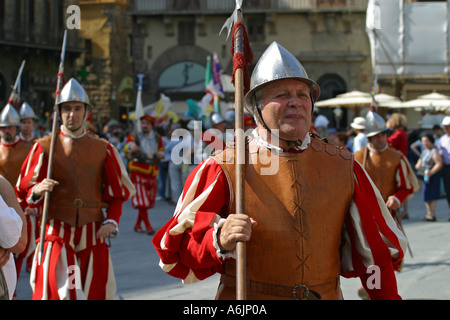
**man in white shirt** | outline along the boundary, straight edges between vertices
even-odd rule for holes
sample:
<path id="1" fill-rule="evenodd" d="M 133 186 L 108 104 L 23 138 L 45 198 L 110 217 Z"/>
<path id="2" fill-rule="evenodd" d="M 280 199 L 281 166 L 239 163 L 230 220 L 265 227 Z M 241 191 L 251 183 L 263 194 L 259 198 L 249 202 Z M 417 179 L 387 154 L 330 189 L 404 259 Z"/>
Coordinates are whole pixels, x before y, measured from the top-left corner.
<path id="1" fill-rule="evenodd" d="M 14 253 L 19 253 L 23 251 L 27 243 L 26 222 L 23 212 L 16 199 L 14 191 L 12 187 L 5 178 L 0 177 L 0 266 L 7 284 L 8 298 L 12 299 L 17 283 L 17 277 L 13 254 Z M 3 292 L 3 296 L 6 296 L 6 292 Z"/>

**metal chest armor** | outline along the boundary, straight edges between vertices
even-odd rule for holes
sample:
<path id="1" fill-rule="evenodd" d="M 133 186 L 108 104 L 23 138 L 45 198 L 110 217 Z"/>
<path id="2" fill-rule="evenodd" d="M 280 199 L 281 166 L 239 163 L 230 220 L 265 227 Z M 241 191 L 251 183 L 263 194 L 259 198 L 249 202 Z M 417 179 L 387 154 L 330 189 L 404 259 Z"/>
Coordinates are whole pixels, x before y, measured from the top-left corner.
<path id="1" fill-rule="evenodd" d="M 55 142 L 55 146 L 52 179 L 59 181 L 59 185 L 55 187 L 51 194 L 48 215 L 48 219 L 58 219 L 74 227 L 79 227 L 91 222 L 101 222 L 105 219 L 102 210 L 108 206 L 101 201 L 103 192 L 102 181 L 103 169 L 107 154 L 107 142 L 88 134 L 79 139 L 73 139 L 60 134 Z M 44 149 L 47 159 L 50 146 L 50 136 L 47 136 L 37 141 Z"/>
<path id="2" fill-rule="evenodd" d="M 341 295 L 339 283 L 340 269 L 340 247 L 342 230 L 353 192 L 353 157 L 351 153 L 337 147 L 333 144 L 312 136 L 310 147 L 300 154 L 286 154 L 276 155 L 252 141 L 248 146 L 245 170 L 245 212 L 259 223 L 253 230 L 251 240 L 246 244 L 247 264 L 247 291 L 248 299 L 311 299 L 313 292 L 322 299 L 340 299 Z M 232 283 L 235 278 L 235 259 L 230 259 L 225 264 L 225 274 L 222 278 L 216 299 L 235 299 L 236 290 Z M 235 189 L 234 149 L 228 149 L 215 157 L 227 175 L 233 199 Z M 272 174 L 260 174 L 272 156 L 278 163 L 278 170 Z M 232 209 L 236 204 L 232 199 Z"/>

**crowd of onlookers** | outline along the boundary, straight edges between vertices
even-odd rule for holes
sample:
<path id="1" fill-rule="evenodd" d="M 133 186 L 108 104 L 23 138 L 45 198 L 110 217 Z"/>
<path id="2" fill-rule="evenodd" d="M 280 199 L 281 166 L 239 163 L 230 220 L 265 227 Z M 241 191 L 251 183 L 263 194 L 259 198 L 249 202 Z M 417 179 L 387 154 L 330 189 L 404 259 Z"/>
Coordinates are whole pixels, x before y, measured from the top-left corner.
<path id="1" fill-rule="evenodd" d="M 432 128 L 427 129 L 421 128 L 408 130 L 406 116 L 400 113 L 394 113 L 386 115 L 386 125 L 389 129 L 389 145 L 403 153 L 407 158 L 418 176 L 423 182 L 422 192 L 429 194 L 423 199 L 427 210 L 427 214 L 424 219 L 428 221 L 435 221 L 436 200 L 445 196 L 445 189 L 440 169 L 430 182 L 424 173 L 424 168 L 436 165 L 443 170 L 444 163 L 438 151 L 439 139 L 445 134 L 443 124 L 437 124 Z M 204 152 L 207 142 L 201 141 L 201 152 L 196 154 L 193 139 L 187 140 L 179 136 L 172 137 L 173 130 L 184 129 L 193 133 L 195 121 L 188 119 L 176 123 L 164 122 L 155 125 L 154 129 L 162 138 L 164 144 L 165 158 L 159 162 L 158 187 L 157 200 L 165 200 L 174 205 L 178 200 L 187 177 L 194 167 L 207 156 Z M 313 119 L 314 126 L 312 130 L 320 136 L 333 141 L 337 145 L 354 153 L 366 145 L 367 141 L 365 130 L 365 118 L 360 116 L 355 117 L 348 128 L 333 128 L 330 121 L 322 114 L 315 112 Z M 104 130 L 98 134 L 109 140 L 118 150 L 126 164 L 128 160 L 123 148 L 135 129 L 131 126 L 126 126 L 117 122 L 113 122 L 104 126 Z M 234 128 L 234 123 L 220 117 L 220 122 L 224 124 L 222 127 L 209 123 L 205 126 L 204 122 L 199 129 L 203 132 L 208 128 L 214 127 L 223 132 L 225 141 L 225 130 Z M 403 218 L 408 218 L 407 203 L 403 207 Z M 255 126 L 255 122 L 247 117 L 245 121 L 250 123 L 250 127 Z M 179 143 L 187 143 L 186 140 L 192 147 L 180 147 Z M 189 149 L 189 156 L 181 153 Z M 173 154 L 178 155 L 176 160 L 171 159 Z M 185 159 L 180 164 L 180 159 Z M 175 153 L 171 152 L 175 149 Z"/>

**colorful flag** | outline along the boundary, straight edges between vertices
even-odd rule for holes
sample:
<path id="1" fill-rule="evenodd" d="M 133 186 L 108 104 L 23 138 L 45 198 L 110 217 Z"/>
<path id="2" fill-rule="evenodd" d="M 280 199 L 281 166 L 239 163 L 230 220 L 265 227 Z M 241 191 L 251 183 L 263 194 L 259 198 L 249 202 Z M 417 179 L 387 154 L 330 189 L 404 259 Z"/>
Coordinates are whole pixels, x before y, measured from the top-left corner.
<path id="1" fill-rule="evenodd" d="M 213 76 L 214 86 L 216 89 L 216 93 L 222 98 L 226 97 L 225 96 L 225 93 L 222 85 L 220 75 L 221 77 L 221 69 L 218 57 L 216 53 L 214 53 L 213 64 Z"/>
<path id="2" fill-rule="evenodd" d="M 138 91 L 136 101 L 135 118 L 136 126 L 136 130 L 138 133 L 141 129 L 141 126 L 140 119 L 144 114 L 144 110 L 142 100 L 142 88 L 144 75 L 142 74 L 138 74 L 139 82 Z"/>
<path id="3" fill-rule="evenodd" d="M 205 75 L 205 88 L 208 88 L 213 78 L 213 75 L 211 67 L 211 57 L 209 56 L 208 55 L 207 60 Z"/>

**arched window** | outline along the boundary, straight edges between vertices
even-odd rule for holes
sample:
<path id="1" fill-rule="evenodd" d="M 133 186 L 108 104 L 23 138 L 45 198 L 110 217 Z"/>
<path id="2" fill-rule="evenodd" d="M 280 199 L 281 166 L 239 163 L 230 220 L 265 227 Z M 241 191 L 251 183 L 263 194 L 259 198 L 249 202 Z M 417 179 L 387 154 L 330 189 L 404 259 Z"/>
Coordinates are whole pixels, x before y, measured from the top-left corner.
<path id="1" fill-rule="evenodd" d="M 333 98 L 337 95 L 343 93 L 347 92 L 347 86 L 345 80 L 337 74 L 324 74 L 317 82 L 320 87 L 321 91 L 320 100 L 323 100 Z"/>
<path id="2" fill-rule="evenodd" d="M 0 102 L 2 107 L 6 104 L 7 100 L 7 94 L 6 92 L 7 84 L 4 76 L 0 73 Z"/>
<path id="3" fill-rule="evenodd" d="M 197 62 L 191 61 L 182 61 L 174 64 L 165 69 L 161 74 L 158 81 L 158 87 L 160 90 L 192 87 L 194 90 L 191 91 L 204 91 L 205 67 Z"/>

